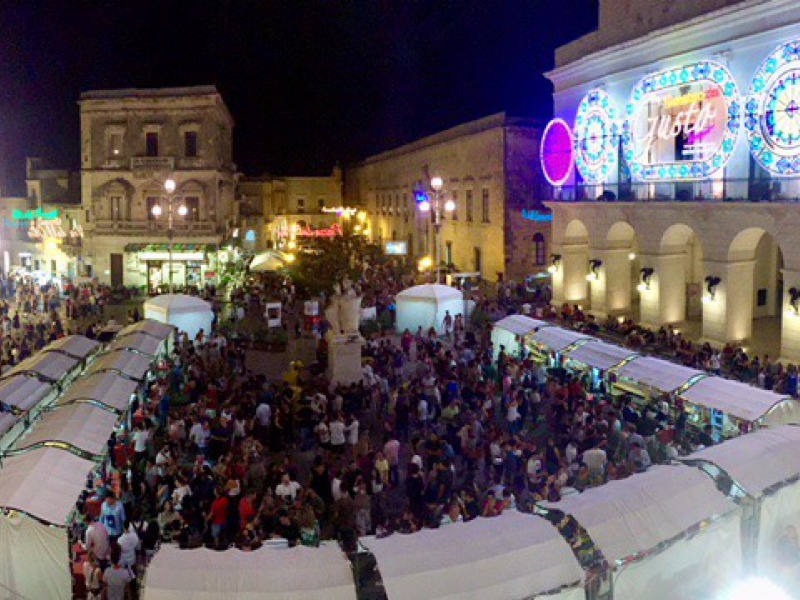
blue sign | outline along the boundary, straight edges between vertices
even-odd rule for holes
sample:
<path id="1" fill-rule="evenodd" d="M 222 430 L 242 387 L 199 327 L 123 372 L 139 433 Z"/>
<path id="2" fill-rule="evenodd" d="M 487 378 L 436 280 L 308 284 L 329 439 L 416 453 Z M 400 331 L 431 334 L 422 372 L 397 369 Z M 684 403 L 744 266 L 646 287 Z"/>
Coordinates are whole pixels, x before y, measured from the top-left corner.
<path id="1" fill-rule="evenodd" d="M 535 222 L 546 223 L 552 222 L 553 218 L 553 213 L 544 213 L 536 210 L 528 209 L 522 209 L 522 217 L 527 220 Z"/>

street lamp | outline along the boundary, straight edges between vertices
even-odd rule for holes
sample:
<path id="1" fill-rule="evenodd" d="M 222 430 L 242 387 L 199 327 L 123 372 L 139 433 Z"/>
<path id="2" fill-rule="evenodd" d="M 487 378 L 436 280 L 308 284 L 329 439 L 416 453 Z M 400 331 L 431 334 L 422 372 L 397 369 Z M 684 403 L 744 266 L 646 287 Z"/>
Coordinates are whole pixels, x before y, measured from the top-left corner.
<path id="1" fill-rule="evenodd" d="M 167 206 L 168 230 L 167 228 L 168 248 L 169 292 L 173 294 L 173 253 L 174 237 L 173 208 L 174 201 L 181 197 L 173 195 L 177 187 L 174 179 L 168 178 L 163 185 L 166 193 L 165 198 Z M 159 204 L 155 204 L 151 210 L 154 217 L 159 218 L 163 213 L 163 207 Z M 188 209 L 184 204 L 180 204 L 176 209 L 179 216 L 184 217 L 188 214 Z"/>
<path id="2" fill-rule="evenodd" d="M 452 200 L 448 200 L 442 203 L 441 195 L 441 191 L 444 184 L 443 178 L 439 176 L 431 177 L 430 186 L 433 191 L 433 196 L 432 201 L 425 199 L 418 203 L 418 209 L 423 213 L 431 212 L 433 221 L 435 238 L 435 253 L 436 283 L 440 283 L 440 278 L 441 262 L 440 258 L 441 234 L 442 221 L 444 217 L 443 212 L 452 213 L 456 208 L 456 203 Z"/>

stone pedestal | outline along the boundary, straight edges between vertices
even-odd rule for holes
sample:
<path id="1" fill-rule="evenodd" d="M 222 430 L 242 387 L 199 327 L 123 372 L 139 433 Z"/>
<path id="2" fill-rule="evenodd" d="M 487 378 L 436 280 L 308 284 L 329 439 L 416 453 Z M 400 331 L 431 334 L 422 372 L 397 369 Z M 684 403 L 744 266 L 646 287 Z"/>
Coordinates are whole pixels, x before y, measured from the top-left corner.
<path id="1" fill-rule="evenodd" d="M 331 335 L 328 340 L 328 365 L 327 376 L 330 382 L 348 384 L 359 381 L 363 378 L 361 350 L 365 341 L 359 333 Z"/>

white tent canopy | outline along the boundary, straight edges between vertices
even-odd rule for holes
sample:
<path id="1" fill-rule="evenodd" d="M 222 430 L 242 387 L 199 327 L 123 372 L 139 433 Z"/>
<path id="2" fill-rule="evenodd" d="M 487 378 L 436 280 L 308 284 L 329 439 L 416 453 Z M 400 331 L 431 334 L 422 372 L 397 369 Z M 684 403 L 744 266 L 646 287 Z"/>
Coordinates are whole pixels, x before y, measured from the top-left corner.
<path id="1" fill-rule="evenodd" d="M 28 373 L 46 381 L 52 383 L 60 382 L 80 361 L 76 359 L 62 354 L 45 352 L 36 354 L 26 359 L 14 367 L 7 373 L 3 375 L 2 379 L 6 379 L 16 375 Z"/>
<path id="2" fill-rule="evenodd" d="M 694 404 L 719 410 L 731 416 L 751 422 L 767 417 L 768 422 L 772 416 L 781 424 L 788 422 L 800 423 L 800 405 L 789 397 L 743 383 L 718 377 L 708 377 L 698 381 L 681 394 L 682 398 Z"/>
<path id="3" fill-rule="evenodd" d="M 533 339 L 538 343 L 546 347 L 555 352 L 559 352 L 577 342 L 587 342 L 592 340 L 592 337 L 570 330 L 557 327 L 547 327 L 540 330 L 533 335 Z"/>
<path id="4" fill-rule="evenodd" d="M 15 444 L 13 450 L 26 450 L 44 444 L 59 442 L 88 453 L 99 459 L 105 452 L 107 442 L 117 423 L 118 415 L 90 404 L 59 405 L 56 409 L 45 412 L 42 420 L 24 437 Z"/>
<path id="5" fill-rule="evenodd" d="M 248 553 L 233 549 L 223 552 L 207 549 L 183 550 L 174 546 L 162 545 L 148 567 L 143 596 L 144 600 L 318 600 L 356 600 L 356 593 L 350 563 L 336 544 L 324 544 L 318 548 L 303 547 L 287 548 L 268 545 Z"/>
<path id="6" fill-rule="evenodd" d="M 54 386 L 49 383 L 40 380 L 33 376 L 24 374 L 17 374 L 15 375 L 9 375 L 0 380 L 0 403 L 7 405 L 21 411 L 27 412 L 33 408 L 50 393 L 54 390 Z"/>
<path id="7" fill-rule="evenodd" d="M 675 537 L 704 520 L 727 513 L 737 507 L 719 492 L 711 478 L 699 470 L 683 466 L 670 466 L 658 465 L 645 472 L 622 480 L 611 481 L 602 486 L 591 488 L 579 495 L 545 506 L 549 509 L 554 508 L 572 515 L 584 528 L 608 561 L 612 563 L 652 549 L 660 543 Z"/>
<path id="8" fill-rule="evenodd" d="M 501 319 L 494 323 L 494 328 L 498 328 L 506 330 L 513 334 L 522 336 L 527 335 L 541 328 L 551 326 L 548 322 L 535 319 L 522 315 L 510 315 Z"/>
<path id="9" fill-rule="evenodd" d="M 658 391 L 666 393 L 672 393 L 698 375 L 706 375 L 702 371 L 679 365 L 674 364 L 668 361 L 649 357 L 639 357 L 624 365 L 616 371 L 620 376 L 637 382 Z"/>
<path id="10" fill-rule="evenodd" d="M 157 356 L 161 351 L 165 341 L 142 332 L 133 332 L 122 337 L 118 336 L 113 340 L 109 346 L 110 351 L 121 349 L 131 350 L 152 356 Z"/>
<path id="11" fill-rule="evenodd" d="M 10 413 L 0 412 L 0 439 L 9 431 L 19 422 L 19 418 Z M 3 446 L 4 445 L 0 444 L 0 451 L 3 451 Z"/>
<path id="12" fill-rule="evenodd" d="M 70 335 L 59 339 L 51 343 L 42 352 L 57 352 L 71 357 L 76 359 L 83 360 L 95 351 L 101 344 L 82 335 Z"/>
<path id="13" fill-rule="evenodd" d="M 395 534 L 386 538 L 361 541 L 375 556 L 388 597 L 392 600 L 430 600 L 434 599 L 463 600 L 481 598 L 508 600 L 528 597 L 582 581 L 583 572 L 569 546 L 550 523 L 540 517 L 510 511 L 500 517 L 448 525 L 435 530 L 424 529 L 412 535 Z"/>
<path id="14" fill-rule="evenodd" d="M 98 373 L 111 371 L 120 373 L 125 376 L 139 381 L 143 380 L 149 368 L 152 361 L 152 357 L 148 357 L 125 350 L 118 350 L 106 354 L 94 361 L 88 371 L 90 373 Z"/>
<path id="15" fill-rule="evenodd" d="M 594 368 L 604 371 L 614 367 L 620 364 L 631 357 L 636 356 L 635 352 L 629 349 L 599 341 L 591 341 L 593 342 L 583 344 L 565 352 L 565 355 L 574 360 Z"/>
<path id="16" fill-rule="evenodd" d="M 72 385 L 65 394 L 57 400 L 57 405 L 66 405 L 75 403 L 96 401 L 117 411 L 122 412 L 128 407 L 132 394 L 136 392 L 139 384 L 112 371 L 101 371 L 81 378 Z"/>
<path id="17" fill-rule="evenodd" d="M 119 332 L 117 337 L 121 337 L 138 332 L 144 333 L 153 337 L 164 340 L 168 339 L 170 335 L 174 333 L 174 326 L 150 319 L 146 319 L 125 327 Z"/>
<path id="18" fill-rule="evenodd" d="M 465 312 L 465 307 L 462 292 L 449 286 L 438 284 L 426 284 L 412 287 L 402 291 L 396 296 L 396 331 L 401 332 L 407 329 L 414 334 L 420 326 L 425 331 L 432 327 L 441 333 L 444 329 L 443 322 L 447 311 L 454 317 Z"/>
<path id="19" fill-rule="evenodd" d="M 94 463 L 60 449 L 46 448 L 34 450 L 28 453 L 3 459 L 3 466 L 0 470 L 0 507 L 22 511 L 54 525 L 65 526 L 79 496 L 86 484 L 86 478 Z"/>
<path id="20" fill-rule="evenodd" d="M 271 251 L 266 251 L 255 256 L 248 267 L 251 272 L 271 272 L 278 271 L 285 267 L 286 263 L 282 256 L 275 252 Z"/>
<path id="21" fill-rule="evenodd" d="M 704 460 L 712 463 L 727 472 L 745 491 L 754 496 L 759 496 L 765 489 L 800 474 L 800 427 L 787 425 L 773 429 L 764 429 L 729 440 L 722 444 L 706 448 L 684 458 L 683 460 Z"/>
<path id="22" fill-rule="evenodd" d="M 183 294 L 163 294 L 147 300 L 144 304 L 144 314 L 146 318 L 170 324 L 187 333 L 190 338 L 193 339 L 202 328 L 206 334 L 210 333 L 214 316 L 212 311 L 211 304 L 197 297 Z"/>

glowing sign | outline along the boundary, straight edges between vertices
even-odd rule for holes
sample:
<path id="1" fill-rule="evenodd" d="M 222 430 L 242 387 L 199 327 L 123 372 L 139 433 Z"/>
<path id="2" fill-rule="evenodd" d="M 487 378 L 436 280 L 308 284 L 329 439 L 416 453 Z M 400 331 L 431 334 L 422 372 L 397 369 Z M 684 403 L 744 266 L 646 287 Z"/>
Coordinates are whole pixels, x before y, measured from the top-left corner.
<path id="1" fill-rule="evenodd" d="M 706 179 L 725 166 L 734 149 L 740 126 L 741 105 L 736 84 L 726 67 L 710 61 L 704 61 L 655 73 L 642 78 L 633 89 L 622 134 L 624 157 L 635 179 L 643 181 L 664 181 Z"/>
<path id="2" fill-rule="evenodd" d="M 295 236 L 300 237 L 330 238 L 343 235 L 343 230 L 339 224 L 333 224 L 330 228 L 325 228 L 313 229 L 307 226 L 304 227 L 296 224 L 294 232 Z"/>
<path id="3" fill-rule="evenodd" d="M 540 211 L 527 209 L 522 209 L 522 217 L 527 220 L 535 222 L 540 222 L 544 223 L 553 221 L 553 213 L 545 213 Z"/>
<path id="4" fill-rule="evenodd" d="M 800 39 L 778 46 L 761 64 L 753 77 L 745 107 L 745 127 L 750 143 L 751 153 L 761 166 L 773 174 L 783 176 L 800 174 Z"/>
<path id="5" fill-rule="evenodd" d="M 407 242 L 403 241 L 388 241 L 384 243 L 384 248 L 385 254 L 390 255 L 407 255 Z"/>
<path id="6" fill-rule="evenodd" d="M 606 181 L 617 161 L 617 142 L 619 133 L 614 109 L 606 92 L 600 89 L 593 89 L 583 99 L 578 108 L 574 129 L 575 162 L 578 170 L 586 183 L 593 184 L 601 184 Z"/>
<path id="7" fill-rule="evenodd" d="M 358 212 L 359 208 L 347 207 L 324 207 L 320 210 L 324 213 L 334 213 L 340 216 L 347 216 L 352 217 Z"/>
<path id="8" fill-rule="evenodd" d="M 65 229 L 60 218 L 52 220 L 37 220 L 32 222 L 28 230 L 28 235 L 31 239 L 44 240 L 49 238 L 56 239 L 63 239 L 68 237 L 74 239 L 83 238 L 83 232 L 80 225 L 76 225 L 68 230 Z"/>
<path id="9" fill-rule="evenodd" d="M 563 119 L 557 118 L 550 121 L 543 132 L 540 148 L 540 157 L 542 169 L 545 177 L 552 186 L 562 186 L 569 178 L 571 173 L 574 153 L 572 133 L 567 123 Z"/>
<path id="10" fill-rule="evenodd" d="M 59 211 L 55 209 L 51 211 L 45 211 L 41 208 L 36 208 L 38 209 L 25 211 L 17 209 L 13 211 L 12 216 L 13 219 L 19 221 L 31 221 L 40 220 L 51 221 L 59 218 Z"/>

